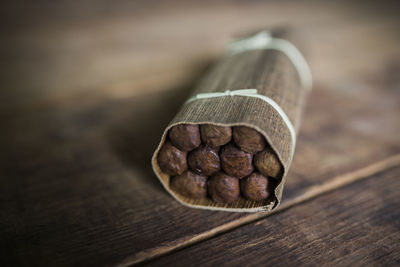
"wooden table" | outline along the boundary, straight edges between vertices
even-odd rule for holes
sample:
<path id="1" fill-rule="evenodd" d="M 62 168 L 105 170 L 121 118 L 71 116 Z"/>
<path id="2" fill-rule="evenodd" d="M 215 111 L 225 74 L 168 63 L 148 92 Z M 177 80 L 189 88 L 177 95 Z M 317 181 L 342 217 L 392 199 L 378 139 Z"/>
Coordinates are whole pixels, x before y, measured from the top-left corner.
<path id="1" fill-rule="evenodd" d="M 10 4 L 2 11 L 3 39 L 1 107 L 0 156 L 1 160 L 0 199 L 0 266 L 22 266 L 129 265 L 137 263 L 160 266 L 217 265 L 380 265 L 400 265 L 400 66 L 398 6 L 395 1 L 378 4 L 345 1 L 263 2 L 165 2 L 141 1 L 113 4 L 107 1 Z M 231 35 L 248 30 L 281 24 L 295 25 L 308 36 L 310 51 L 308 56 L 313 71 L 315 85 L 306 110 L 293 163 L 285 189 L 282 205 L 273 213 L 243 214 L 197 210 L 183 207 L 165 192 L 151 170 L 150 158 L 164 128 L 183 102 L 208 65 L 217 59 Z"/>

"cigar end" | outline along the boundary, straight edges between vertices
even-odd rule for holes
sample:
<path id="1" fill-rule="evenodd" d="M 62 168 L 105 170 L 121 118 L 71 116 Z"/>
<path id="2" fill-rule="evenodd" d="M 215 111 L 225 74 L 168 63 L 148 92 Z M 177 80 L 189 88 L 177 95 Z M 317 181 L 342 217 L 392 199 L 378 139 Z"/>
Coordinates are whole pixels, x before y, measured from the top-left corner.
<path id="1" fill-rule="evenodd" d="M 256 153 L 256 154 L 254 158 L 254 164 L 260 173 L 266 176 L 277 178 L 282 174 L 283 170 L 282 164 L 280 162 L 274 151 L 270 148 L 266 148 L 266 149 L 260 152 Z"/>
<path id="2" fill-rule="evenodd" d="M 254 169 L 252 162 L 253 155 L 250 153 L 242 151 L 232 144 L 228 144 L 222 148 L 221 153 L 221 164 L 222 168 L 227 174 L 238 178 L 242 178 L 252 173 Z"/>
<path id="3" fill-rule="evenodd" d="M 228 175 L 222 172 L 218 172 L 218 173 L 211 177 L 208 182 L 208 190 L 210 197 L 211 195 L 212 200 L 218 203 L 224 203 L 224 204 L 232 202 L 238 198 L 240 194 L 239 184 L 239 180 L 236 178 Z"/>
<path id="4" fill-rule="evenodd" d="M 261 151 L 266 147 L 267 143 L 264 137 L 264 136 L 254 129 L 244 126 L 235 126 L 237 127 L 233 127 L 233 138 L 236 145 L 242 150 L 246 152 L 253 153 L 260 151 Z"/>
<path id="5" fill-rule="evenodd" d="M 271 189 L 271 183 L 270 183 L 268 178 L 264 176 L 257 172 L 254 172 L 249 176 L 245 178 L 240 180 L 240 183 L 241 191 L 244 197 L 249 200 L 254 201 L 259 201 L 266 200 L 270 195 Z"/>
<path id="6" fill-rule="evenodd" d="M 201 145 L 189 153 L 188 158 L 188 164 L 192 171 L 196 172 L 196 173 L 205 175 L 209 176 L 219 171 L 221 167 L 220 166 L 220 160 L 218 154 L 218 148 L 213 148 Z"/>
<path id="7" fill-rule="evenodd" d="M 159 165 L 161 170 L 165 173 L 169 175 L 174 176 L 182 174 L 188 168 L 187 163 L 187 152 L 182 151 L 177 148 L 170 143 L 172 142 L 166 141 L 163 145 L 158 154 L 157 159 Z"/>
<path id="8" fill-rule="evenodd" d="M 232 137 L 232 131 L 231 127 L 218 126 L 209 124 L 204 124 L 200 126 L 201 139 L 207 146 L 216 147 L 222 146 L 230 142 Z"/>
<path id="9" fill-rule="evenodd" d="M 207 195 L 207 177 L 203 175 L 200 175 L 190 171 L 185 171 L 182 175 L 176 176 L 172 178 L 170 183 L 171 189 L 175 191 L 179 194 L 186 197 L 196 199 L 205 198 Z"/>
<path id="10" fill-rule="evenodd" d="M 171 141 L 172 144 L 181 150 L 187 152 L 192 150 L 197 147 L 201 144 L 201 141 L 199 127 L 198 125 L 190 124 L 180 124 L 182 125 L 177 125 L 172 127 L 169 131 L 169 137 Z"/>

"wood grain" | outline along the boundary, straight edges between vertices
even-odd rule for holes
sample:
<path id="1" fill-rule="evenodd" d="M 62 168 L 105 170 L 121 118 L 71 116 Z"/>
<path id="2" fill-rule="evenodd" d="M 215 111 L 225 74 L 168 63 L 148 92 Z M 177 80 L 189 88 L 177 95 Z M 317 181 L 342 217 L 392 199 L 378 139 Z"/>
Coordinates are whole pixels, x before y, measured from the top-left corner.
<path id="1" fill-rule="evenodd" d="M 192 245 L 225 233 L 242 226 L 280 212 L 319 196 L 326 193 L 363 179 L 367 178 L 380 172 L 400 165 L 400 154 L 387 159 L 380 161 L 361 169 L 332 178 L 327 182 L 323 184 L 314 186 L 302 195 L 284 202 L 283 204 L 273 211 L 262 213 L 255 213 L 227 222 L 195 236 L 189 239 L 185 239 L 166 246 L 161 246 L 157 248 L 145 250 L 125 259 L 117 265 L 122 266 L 129 266 L 151 260 L 162 256 L 172 252 Z"/>
<path id="2" fill-rule="evenodd" d="M 27 265 L 31 263 L 47 265 L 113 264 L 131 257 L 139 261 L 145 259 L 149 253 L 154 256 L 177 247 L 218 226 L 236 219 L 243 215 L 200 211 L 183 207 L 165 193 L 153 175 L 149 164 L 149 160 L 161 130 L 168 121 L 167 117 L 175 112 L 171 107 L 178 108 L 177 103 L 186 96 L 178 96 L 183 90 L 176 90 L 177 94 L 162 94 L 85 106 L 75 103 L 68 110 L 64 108 L 51 108 L 11 113 L 1 134 L 1 148 L 2 176 L 8 178 L 0 180 L 1 200 L 1 234 L 6 245 L 1 258 L 9 264 Z M 391 105 L 365 105 L 369 102 L 353 103 L 354 96 L 342 95 L 336 96 L 334 91 L 319 89 L 312 95 L 305 127 L 299 139 L 299 144 L 285 192 L 284 201 L 288 201 L 306 193 L 312 186 L 328 182 L 332 177 L 370 164 L 399 152 L 397 140 L 390 140 L 397 128 L 394 118 L 386 120 L 384 133 L 343 126 L 369 118 L 372 111 L 378 118 L 397 110 Z M 320 112 L 313 112 L 315 105 L 323 105 L 331 100 L 338 104 L 326 107 L 325 120 L 320 120 Z M 387 98 L 382 96 L 376 100 L 371 98 L 370 102 L 390 103 Z M 335 139 L 330 138 L 332 129 L 335 129 Z"/>
<path id="3" fill-rule="evenodd" d="M 297 25 L 309 37 L 311 52 L 309 58 L 316 83 L 325 85 L 351 82 L 355 75 L 370 75 L 387 68 L 391 68 L 400 55 L 397 44 L 399 39 L 398 1 L 373 2 L 340 0 L 336 2 L 307 0 L 300 4 L 257 1 L 246 2 L 234 1 L 210 1 L 206 2 L 173 0 L 166 3 L 162 1 L 128 1 L 115 6 L 104 0 L 94 2 L 87 0 L 77 3 L 63 1 L 56 4 L 43 1 L 39 3 L 7 3 L 1 11 L 2 35 L 8 37 L 0 44 L 4 55 L 0 63 L 2 84 L 9 90 L 0 90 L 0 96 L 7 101 L 2 106 L 25 104 L 35 101 L 54 101 L 84 94 L 97 95 L 110 98 L 130 96 L 140 94 L 145 90 L 158 91 L 175 86 L 186 81 L 196 65 L 220 54 L 225 44 L 236 34 L 256 29 L 279 25 Z"/>
<path id="4" fill-rule="evenodd" d="M 370 265 L 389 266 L 394 266 L 400 263 L 400 253 L 399 249 L 400 237 L 399 229 L 400 223 L 399 197 L 400 183 L 400 166 L 370 178 L 317 198 L 310 202 L 296 206 L 289 210 L 245 226 L 205 242 L 148 263 L 151 266 L 208 266 L 221 266 L 244 265 L 250 263 L 256 265 L 265 265 L 290 266 L 294 265 L 311 266 L 347 266 L 351 265 L 362 266 Z"/>
<path id="5" fill-rule="evenodd" d="M 303 5 L 271 4 L 262 2 L 217 4 L 192 2 L 183 5 L 138 3 L 115 5 L 102 1 L 97 5 L 85 1 L 78 4 L 68 3 L 52 5 L 46 2 L 21 5 L 16 3 L 2 10 L 2 36 L 6 36 L 1 49 L 6 52 L 1 61 L 0 150 L 0 232 L 1 240 L 0 265 L 49 265 L 53 266 L 80 265 L 111 265 L 128 259 L 142 261 L 149 255 L 155 257 L 201 240 L 205 233 L 218 234 L 217 227 L 232 223 L 230 230 L 240 225 L 235 221 L 245 215 L 200 211 L 184 208 L 166 194 L 152 173 L 149 162 L 161 132 L 186 98 L 208 63 L 220 53 L 223 46 L 234 33 L 281 23 L 293 23 L 311 30 L 311 63 L 317 86 L 311 97 L 300 132 L 295 156 L 285 189 L 283 205 L 308 194 L 317 186 L 328 186 L 332 179 L 397 155 L 400 151 L 398 118 L 400 113 L 399 84 L 398 15 L 393 3 L 366 5 L 364 1 L 341 4 L 308 0 Z"/>

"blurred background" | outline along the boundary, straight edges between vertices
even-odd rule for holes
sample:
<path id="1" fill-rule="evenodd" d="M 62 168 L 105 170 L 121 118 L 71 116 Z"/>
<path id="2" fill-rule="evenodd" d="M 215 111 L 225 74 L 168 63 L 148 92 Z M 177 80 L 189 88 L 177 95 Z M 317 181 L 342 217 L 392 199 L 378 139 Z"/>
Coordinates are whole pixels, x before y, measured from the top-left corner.
<path id="1" fill-rule="evenodd" d="M 6 105 L 29 101 L 50 100 L 89 94 L 98 97 L 123 97 L 144 92 L 164 90 L 185 83 L 202 63 L 220 55 L 224 46 L 235 34 L 265 27 L 286 25 L 295 26 L 307 34 L 309 52 L 308 56 L 316 84 L 324 83 L 329 86 L 347 82 L 357 75 L 372 75 L 383 68 L 389 73 L 398 70 L 399 48 L 399 6 L 397 1 L 181 1 L 120 1 L 116 3 L 108 1 L 13 1 L 3 5 L 1 10 L 2 46 L 1 74 L 2 84 L 1 97 Z"/>
<path id="2" fill-rule="evenodd" d="M 0 261 L 5 261 L 4 266 L 21 265 L 96 265 L 141 262 L 204 238 L 224 223 L 236 228 L 255 219 L 254 215 L 211 212 L 185 208 L 167 194 L 151 170 L 150 159 L 163 130 L 209 66 L 221 56 L 225 46 L 233 36 L 257 29 L 278 26 L 294 27 L 299 34 L 304 34 L 305 55 L 310 64 L 314 80 L 314 89 L 309 99 L 284 193 L 283 204 L 289 206 L 313 194 L 318 195 L 331 186 L 344 185 L 347 174 L 390 157 L 388 166 L 400 160 L 400 74 L 400 30 L 399 1 L 327 1 L 315 0 L 293 1 L 207 1 L 157 1 L 153 0 L 119 1 L 92 0 L 72 1 L 40 1 L 9 1 L 1 5 L 0 106 L 0 234 L 1 238 Z M 359 207 L 366 203 L 391 215 L 387 224 L 382 224 L 380 212 L 354 219 L 355 212 L 349 208 L 347 226 L 372 217 L 388 236 L 394 232 L 379 248 L 384 252 L 396 251 L 396 245 L 386 243 L 398 236 L 398 228 L 392 227 L 390 219 L 398 220 L 398 190 L 392 190 L 393 179 L 368 191 L 358 183 L 351 189 L 367 192 L 355 207 L 355 211 L 370 211 Z M 328 230 L 340 225 L 325 210 L 337 206 L 337 215 L 342 213 L 342 204 L 335 206 L 338 194 L 317 203 L 328 205 L 310 210 L 316 224 L 310 224 L 308 218 L 297 228 L 291 224 L 304 213 L 287 212 L 297 217 L 282 225 L 279 216 L 275 222 L 283 229 L 297 231 L 304 237 L 339 238 L 352 235 L 323 234 L 319 222 L 332 223 Z M 374 242 L 355 242 L 362 259 L 368 259 L 375 247 Z M 335 248 L 325 251 L 352 251 L 339 239 Z M 319 243 L 288 235 L 291 240 L 321 247 Z M 353 227 L 349 232 L 365 231 L 374 234 L 364 223 L 365 228 Z M 261 227 L 260 233 L 270 233 L 269 238 L 284 239 Z M 251 238 L 255 225 L 241 235 Z M 264 252 L 254 259 L 262 259 L 269 254 Z M 300 243 L 297 248 L 286 253 L 302 251 Z M 234 259 L 246 261 L 244 253 Z M 277 247 L 278 255 L 286 245 Z M 350 203 L 353 197 L 344 199 Z"/>

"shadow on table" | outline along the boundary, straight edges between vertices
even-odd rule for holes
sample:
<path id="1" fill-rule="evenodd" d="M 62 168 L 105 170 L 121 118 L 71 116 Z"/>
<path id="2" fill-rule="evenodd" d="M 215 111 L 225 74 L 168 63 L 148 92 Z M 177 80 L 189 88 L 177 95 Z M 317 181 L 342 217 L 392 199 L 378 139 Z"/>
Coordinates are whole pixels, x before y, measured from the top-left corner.
<path id="1" fill-rule="evenodd" d="M 200 79 L 210 67 L 210 61 L 202 65 L 190 81 L 177 88 L 158 92 L 145 94 L 132 98 L 126 100 L 121 104 L 125 106 L 123 110 L 124 114 L 121 119 L 111 130 L 109 135 L 112 148 L 123 163 L 130 168 L 140 169 L 143 173 L 139 178 L 144 179 L 144 183 L 149 184 L 163 190 L 161 185 L 156 178 L 153 172 L 151 164 L 151 158 L 160 140 L 163 131 L 168 124 L 179 110 L 186 99 L 190 96 Z"/>

